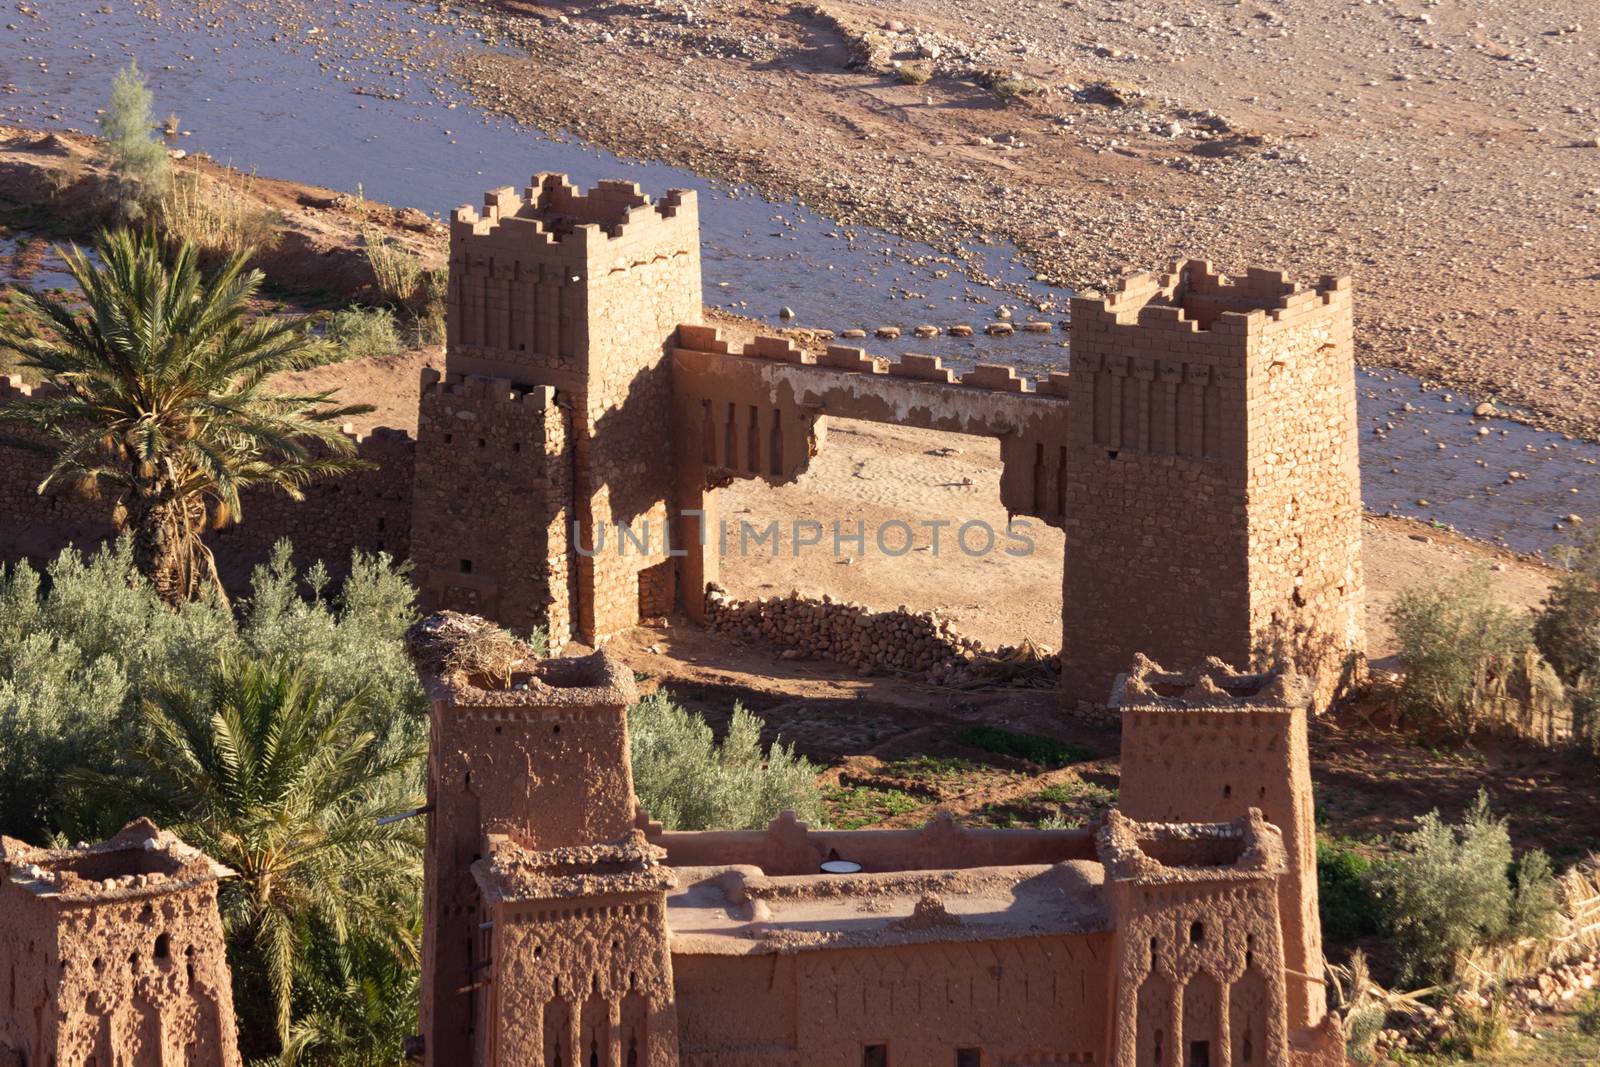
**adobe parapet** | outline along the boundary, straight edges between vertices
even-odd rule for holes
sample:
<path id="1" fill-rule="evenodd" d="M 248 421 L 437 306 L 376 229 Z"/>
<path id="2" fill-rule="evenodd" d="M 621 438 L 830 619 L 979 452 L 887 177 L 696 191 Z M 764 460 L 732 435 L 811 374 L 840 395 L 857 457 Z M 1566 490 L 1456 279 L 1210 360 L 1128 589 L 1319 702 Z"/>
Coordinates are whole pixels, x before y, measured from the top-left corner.
<path id="1" fill-rule="evenodd" d="M 489 834 L 485 836 L 486 856 L 471 867 L 486 909 L 500 903 L 530 900 L 567 900 L 617 893 L 643 893 L 664 891 L 677 885 L 672 870 L 664 865 L 665 851 L 647 842 L 642 831 L 633 830 L 628 837 L 613 843 L 539 850 L 525 845 L 516 835 Z"/>
<path id="2" fill-rule="evenodd" d="M 656 203 L 634 182 L 604 179 L 587 193 L 578 190 L 563 174 L 539 173 L 521 194 L 509 186 L 487 191 L 481 213 L 467 204 L 453 210 L 451 218 L 451 240 L 473 239 L 474 246 L 487 245 L 519 259 L 547 259 L 582 262 L 591 254 L 601 254 L 610 246 L 660 240 L 666 234 L 685 234 L 698 241 L 698 200 L 694 190 L 672 189 Z"/>
<path id="3" fill-rule="evenodd" d="M 1208 658 L 1200 667 L 1187 671 L 1168 671 L 1143 654 L 1136 654 L 1132 668 L 1117 680 L 1110 702 L 1111 706 L 1125 711 L 1166 709 L 1172 710 L 1249 708 L 1259 710 L 1306 708 L 1310 701 L 1310 693 L 1304 680 L 1294 673 L 1280 669 L 1260 673 L 1239 672 L 1215 657 Z"/>
<path id="4" fill-rule="evenodd" d="M 1274 880 L 1286 870 L 1281 833 L 1267 822 L 1259 809 L 1251 808 L 1244 816 L 1224 823 L 1147 823 L 1134 820 L 1115 809 L 1108 811 L 1097 842 L 1108 882 L 1134 882 L 1144 886 Z"/>
<path id="5" fill-rule="evenodd" d="M 0 838 L 0 870 L 5 886 L 63 906 L 88 905 L 129 900 L 192 888 L 233 876 L 234 872 L 143 817 L 131 823 L 115 836 L 99 844 L 60 849 L 38 849 L 9 838 Z"/>
<path id="6" fill-rule="evenodd" d="M 1311 288 L 1290 279 L 1286 271 L 1251 267 L 1243 276 L 1230 276 L 1215 270 L 1209 260 L 1175 260 L 1165 272 L 1132 274 L 1120 280 L 1113 292 L 1100 296 L 1081 296 L 1071 299 L 1073 325 L 1096 319 L 1118 325 L 1173 329 L 1182 332 L 1260 333 L 1271 324 L 1293 321 L 1319 309 L 1348 303 L 1352 283 L 1347 276 L 1324 275 Z"/>

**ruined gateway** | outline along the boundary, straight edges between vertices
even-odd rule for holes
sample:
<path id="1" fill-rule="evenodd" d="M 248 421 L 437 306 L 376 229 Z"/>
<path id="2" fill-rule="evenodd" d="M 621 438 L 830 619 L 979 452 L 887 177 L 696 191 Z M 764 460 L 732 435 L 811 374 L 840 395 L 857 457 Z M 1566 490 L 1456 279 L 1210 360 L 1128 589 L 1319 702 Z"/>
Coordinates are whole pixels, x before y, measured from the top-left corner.
<path id="1" fill-rule="evenodd" d="M 422 1031 L 414 1049 L 427 1064 L 569 1067 L 897 1064 L 1231 1067 L 1343 1063 L 1336 1022 L 1326 1015 L 1306 720 L 1359 665 L 1364 647 L 1350 285 L 1331 277 L 1307 289 L 1270 270 L 1230 279 L 1193 260 L 1072 302 L 1073 371 L 1032 383 L 985 364 L 959 378 L 926 356 L 890 364 L 842 346 L 815 355 L 764 337 L 737 351 L 702 324 L 696 198 L 679 190 L 654 204 L 630 183 L 606 182 L 586 194 L 543 174 L 522 194 L 504 188 L 453 215 L 446 373 L 424 373 L 417 440 L 375 433 L 368 490 L 315 495 L 304 513 L 267 512 L 263 535 L 319 528 L 349 547 L 408 546 L 429 616 L 418 648 L 474 615 L 594 642 L 676 607 L 700 621 L 716 574 L 716 490 L 736 478 L 796 479 L 825 440 L 826 416 L 875 419 L 998 438 L 1006 508 L 1065 528 L 1063 698 L 1118 707 L 1123 725 L 1120 808 L 1082 830 L 972 830 L 941 819 L 919 830 L 824 831 L 784 817 L 763 831 L 666 832 L 637 807 L 629 766 L 626 709 L 637 697 L 630 673 L 605 655 L 525 661 L 497 679 L 418 654 L 431 705 Z M 102 845 L 49 852 L 6 841 L 0 881 L 0 1064 L 92 1067 L 237 1063 L 215 885 L 227 872 L 145 822 Z M 648 524 L 673 535 L 633 554 L 577 552 L 600 528 Z"/>

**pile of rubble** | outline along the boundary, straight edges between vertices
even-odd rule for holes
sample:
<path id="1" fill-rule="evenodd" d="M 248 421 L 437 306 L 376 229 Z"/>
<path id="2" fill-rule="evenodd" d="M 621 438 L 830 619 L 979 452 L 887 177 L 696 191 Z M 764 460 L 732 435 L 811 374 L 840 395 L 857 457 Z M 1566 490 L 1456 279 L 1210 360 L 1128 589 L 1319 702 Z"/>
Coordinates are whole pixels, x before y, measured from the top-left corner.
<path id="1" fill-rule="evenodd" d="M 748 600 L 735 600 L 719 587 L 708 588 L 705 612 L 710 630 L 744 640 L 759 640 L 783 648 L 783 659 L 817 658 L 843 663 L 865 674 L 890 672 L 916 676 L 933 684 L 964 689 L 1003 684 L 1054 687 L 1060 663 L 1053 651 L 1026 641 L 989 652 L 973 639 L 955 634 L 949 621 L 935 612 L 913 612 L 903 605 L 892 611 L 876 611 L 856 603 L 805 597 L 798 593 Z"/>
<path id="2" fill-rule="evenodd" d="M 1600 985 L 1600 952 L 1592 953 L 1548 967 L 1534 974 L 1508 982 L 1499 989 L 1461 990 L 1438 1008 L 1419 1003 L 1409 1015 L 1400 1019 L 1400 1025 L 1382 1030 L 1377 1037 L 1375 1048 L 1380 1062 L 1386 1062 L 1392 1050 L 1404 1053 L 1420 1053 L 1438 1049 L 1446 1043 L 1457 1027 L 1457 1017 L 1465 1012 L 1484 1013 L 1498 1006 L 1514 1031 L 1526 1033 L 1535 1031 L 1535 1016 L 1552 1012 L 1569 1005 Z"/>

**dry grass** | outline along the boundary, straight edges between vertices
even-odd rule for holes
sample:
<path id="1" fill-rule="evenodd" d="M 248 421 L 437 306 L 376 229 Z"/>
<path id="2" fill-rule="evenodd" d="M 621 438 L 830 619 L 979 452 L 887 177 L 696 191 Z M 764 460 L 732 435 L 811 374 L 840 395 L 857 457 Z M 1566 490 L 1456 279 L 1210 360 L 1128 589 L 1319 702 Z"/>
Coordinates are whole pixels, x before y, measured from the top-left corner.
<path id="1" fill-rule="evenodd" d="M 356 196 L 356 207 L 360 217 L 360 232 L 364 254 L 372 271 L 380 301 L 410 306 L 418 298 L 424 275 L 421 259 L 416 253 L 394 237 L 384 234 L 370 219 L 362 188 L 358 184 Z"/>
<path id="2" fill-rule="evenodd" d="M 220 179 L 209 178 L 196 166 L 176 173 L 170 190 L 162 202 L 162 221 L 166 234 L 174 240 L 190 242 L 203 252 L 229 256 L 252 250 L 259 252 L 271 248 L 277 241 L 282 220 L 276 213 L 259 207 L 253 195 L 255 179 L 253 175 L 232 173 Z"/>
<path id="3" fill-rule="evenodd" d="M 513 673 L 531 666 L 538 657 L 537 650 L 496 625 L 479 617 L 446 611 L 429 617 L 414 625 L 407 634 L 408 651 L 419 667 L 436 672 L 443 677 L 469 681 L 480 686 L 487 682 L 503 686 L 510 684 Z"/>

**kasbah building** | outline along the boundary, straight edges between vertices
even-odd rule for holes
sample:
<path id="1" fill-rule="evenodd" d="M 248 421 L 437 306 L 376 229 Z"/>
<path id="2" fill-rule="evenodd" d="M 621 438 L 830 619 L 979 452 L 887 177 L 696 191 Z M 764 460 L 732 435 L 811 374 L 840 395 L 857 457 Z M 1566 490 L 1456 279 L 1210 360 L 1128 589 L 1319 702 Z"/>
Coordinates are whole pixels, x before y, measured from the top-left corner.
<path id="1" fill-rule="evenodd" d="M 703 324 L 697 199 L 687 190 L 654 201 L 629 182 L 603 182 L 585 194 L 557 175 L 538 175 L 524 192 L 501 188 L 452 216 L 446 369 L 423 374 L 417 439 L 383 441 L 409 467 L 409 549 L 427 618 L 413 630 L 411 648 L 431 701 L 421 1032 L 411 1052 L 430 1067 L 900 1067 L 1309 1067 L 1344 1063 L 1337 1023 L 1326 1011 L 1306 724 L 1363 665 L 1363 592 L 1350 283 L 1329 276 L 1308 287 L 1267 269 L 1229 278 L 1195 259 L 1071 302 L 1072 370 L 1034 382 L 987 364 L 958 377 L 931 357 L 889 363 L 848 347 L 808 353 L 777 337 L 735 348 Z M 944 817 L 915 830 L 824 831 L 783 816 L 763 831 L 665 832 L 636 802 L 629 763 L 627 708 L 638 699 L 631 673 L 602 651 L 607 637 L 674 609 L 703 624 L 717 579 L 717 490 L 742 477 L 792 483 L 824 444 L 828 415 L 998 438 L 1006 509 L 1065 530 L 1062 702 L 1114 708 L 1122 723 L 1120 804 L 1096 826 L 1066 830 L 967 829 Z M 102 845 L 48 851 L 5 840 L 0 881 L 0 1064 L 13 1067 L 163 1067 L 239 1063 L 215 892 L 227 870 L 142 819 Z M 477 616 L 603 648 L 586 656 L 520 660 L 509 672 L 482 672 L 456 652 L 485 624 Z M 578 551 L 602 529 L 644 525 L 673 533 L 628 554 Z"/>

